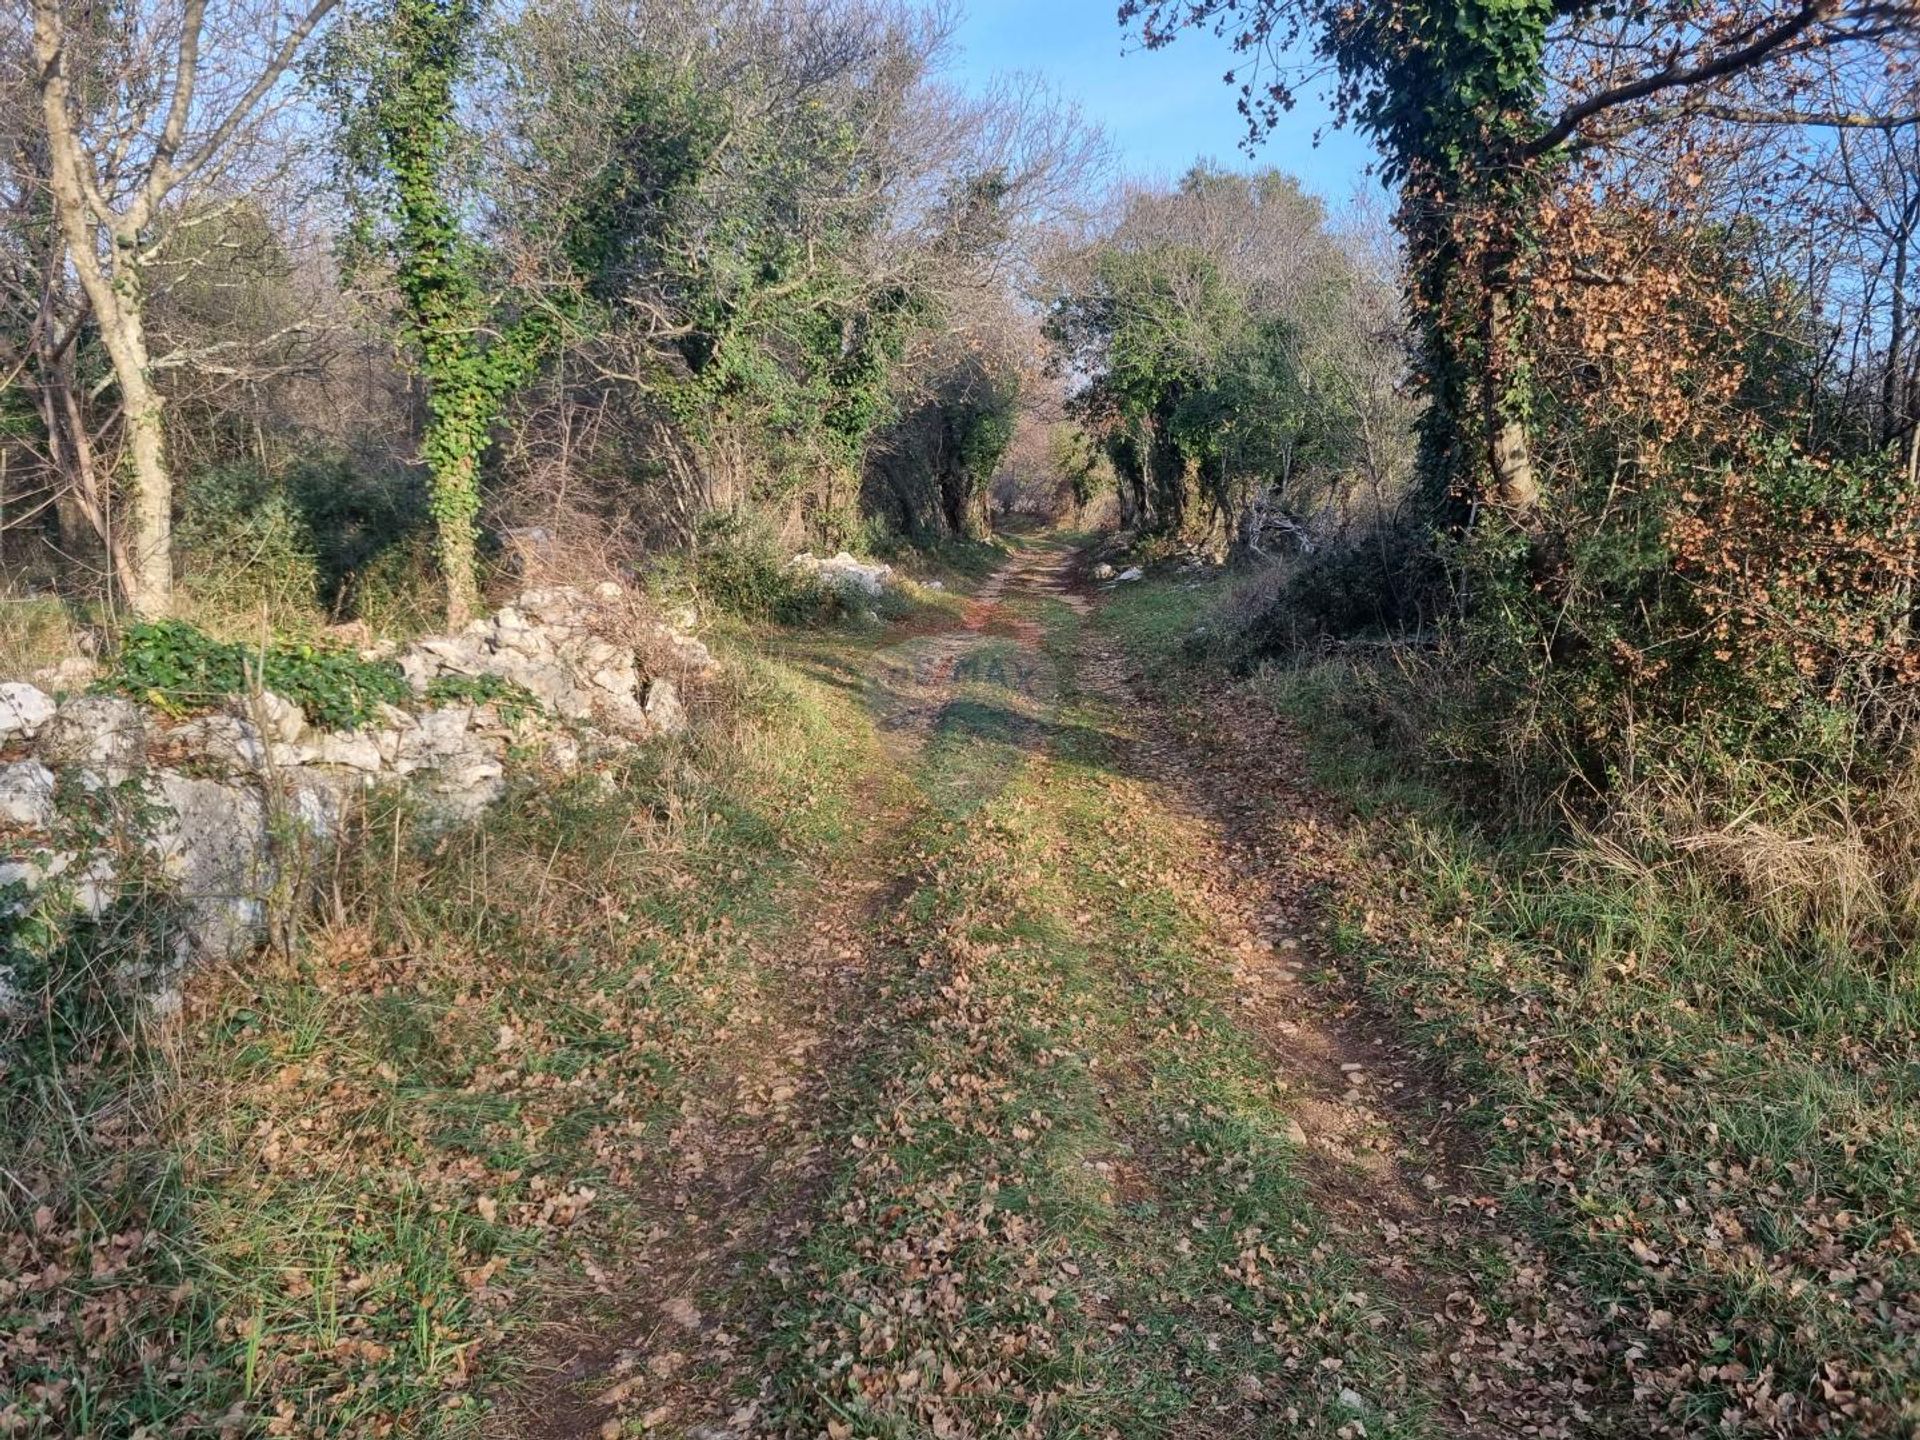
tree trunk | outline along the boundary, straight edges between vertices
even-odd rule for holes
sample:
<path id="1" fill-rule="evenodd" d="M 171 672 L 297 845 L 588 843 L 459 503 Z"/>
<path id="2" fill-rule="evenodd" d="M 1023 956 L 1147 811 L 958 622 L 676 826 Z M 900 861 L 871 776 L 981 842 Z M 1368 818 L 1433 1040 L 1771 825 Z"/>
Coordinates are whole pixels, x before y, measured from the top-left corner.
<path id="1" fill-rule="evenodd" d="M 127 433 L 130 486 L 120 533 L 125 562 L 117 568 L 126 604 L 141 619 L 160 619 L 170 613 L 172 601 L 171 514 L 172 484 L 166 457 L 162 399 L 151 383 L 141 303 L 142 291 L 138 272 L 129 261 L 117 264 L 112 284 L 100 287 L 107 292 L 106 304 L 96 295 L 93 303 L 103 345 L 113 367 Z M 134 247 L 130 240 L 117 246 L 119 254 L 129 254 Z"/>
<path id="2" fill-rule="evenodd" d="M 46 125 L 49 187 L 68 257 L 91 306 L 115 374 L 128 430 L 134 492 L 123 535 L 127 563 L 120 577 L 128 605 L 144 619 L 165 616 L 171 605 L 171 484 L 166 462 L 160 398 L 151 385 L 142 314 L 139 217 L 119 216 L 111 233 L 112 258 L 102 261 L 96 210 L 88 195 L 92 163 L 76 133 L 72 119 L 64 42 L 55 8 L 45 3 L 35 5 L 35 48 L 42 113 Z"/>
<path id="3" fill-rule="evenodd" d="M 142 618 L 164 617 L 172 604 L 171 479 L 166 461 L 161 399 L 152 389 L 144 367 L 144 344 L 138 336 L 137 314 L 133 326 L 142 363 L 124 370 L 116 363 L 129 434 L 133 492 L 129 498 L 127 518 L 129 572 L 125 580 L 129 606 Z"/>
<path id="4" fill-rule="evenodd" d="M 476 566 L 477 463 L 469 456 L 450 463 L 432 476 L 437 524 L 438 557 L 446 593 L 446 624 L 449 631 L 458 631 L 473 619 L 479 607 Z"/>
<path id="5" fill-rule="evenodd" d="M 1896 238 L 1888 339 L 1888 350 L 1882 382 L 1882 443 L 1890 445 L 1902 434 L 1908 418 L 1902 400 L 1902 359 L 1904 354 L 1910 241 L 1904 227 Z M 1912 220 L 1919 217 L 1911 208 L 1903 219 Z"/>
<path id="6" fill-rule="evenodd" d="M 58 476 L 55 508 L 60 549 L 67 560 L 89 563 L 104 555 L 103 571 L 124 595 L 131 590 L 132 568 L 123 537 L 114 525 L 108 482 L 100 472 L 82 411 L 69 353 L 48 343 L 38 350 L 32 388 Z"/>
<path id="7" fill-rule="evenodd" d="M 1189 480 L 1188 464 L 1185 456 L 1166 434 L 1168 425 L 1157 423 L 1150 426 L 1147 459 L 1150 501 L 1148 523 L 1153 530 L 1171 535 L 1177 535 L 1185 523 Z"/>
<path id="8" fill-rule="evenodd" d="M 1499 498 L 1509 509 L 1519 512 L 1530 510 L 1538 501 L 1539 495 L 1525 425 L 1517 419 L 1498 420 L 1492 447 L 1492 461 Z"/>
<path id="9" fill-rule="evenodd" d="M 1247 489 L 1244 497 L 1235 508 L 1231 516 L 1230 554 L 1235 558 L 1261 554 L 1260 541 L 1264 527 L 1266 488 L 1257 482 Z"/>
<path id="10" fill-rule="evenodd" d="M 1497 499 L 1510 510 L 1522 514 L 1532 509 L 1539 497 L 1525 424 L 1510 412 L 1510 396 L 1503 363 L 1516 346 L 1514 305 L 1505 275 L 1497 286 L 1490 287 L 1488 301 L 1487 372 L 1484 380 L 1491 467 Z"/>
<path id="11" fill-rule="evenodd" d="M 49 460 L 56 473 L 55 510 L 59 545 L 67 558 L 85 560 L 98 548 L 103 554 L 107 536 L 103 528 L 94 523 L 94 500 L 98 494 L 98 483 L 84 429 L 78 422 L 78 407 L 70 368 L 52 346 L 50 328 L 42 326 L 43 341 L 35 346 L 33 367 L 25 376 L 35 409 L 47 438 Z"/>
<path id="12" fill-rule="evenodd" d="M 94 493 L 105 488 L 91 472 L 79 476 L 83 506 L 107 543 L 114 562 L 115 575 L 129 609 L 145 620 L 167 616 L 172 604 L 171 512 L 172 484 L 166 458 L 162 400 L 150 381 L 137 281 L 131 275 L 116 284 L 100 286 L 110 299 L 94 298 L 94 308 L 103 344 L 113 368 L 127 431 L 131 490 L 120 527 L 113 526 L 108 495 Z M 84 446 L 84 433 L 73 415 L 72 435 Z M 87 473 L 93 470 L 90 454 L 84 463 Z"/>

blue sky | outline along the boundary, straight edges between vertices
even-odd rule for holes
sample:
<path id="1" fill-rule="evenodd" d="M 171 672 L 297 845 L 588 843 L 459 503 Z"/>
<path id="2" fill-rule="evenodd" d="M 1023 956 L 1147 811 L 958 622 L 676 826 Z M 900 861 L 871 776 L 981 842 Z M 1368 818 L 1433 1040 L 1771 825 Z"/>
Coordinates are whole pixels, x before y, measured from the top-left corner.
<path id="1" fill-rule="evenodd" d="M 1190 32 L 1166 51 L 1141 52 L 1124 37 L 1116 21 L 1117 0 L 964 0 L 966 11 L 948 74 L 969 89 L 986 86 L 995 74 L 1018 70 L 1041 75 L 1109 133 L 1128 173 L 1171 180 L 1203 156 L 1237 169 L 1268 163 L 1296 175 L 1308 188 L 1338 206 L 1363 184 L 1377 188 L 1378 181 L 1363 174 L 1372 153 L 1359 135 L 1332 130 L 1316 149 L 1312 138 L 1327 116 L 1319 105 L 1303 101 L 1251 160 L 1238 147 L 1244 131 L 1234 91 L 1221 80 L 1232 61 L 1226 45 L 1210 35 Z"/>

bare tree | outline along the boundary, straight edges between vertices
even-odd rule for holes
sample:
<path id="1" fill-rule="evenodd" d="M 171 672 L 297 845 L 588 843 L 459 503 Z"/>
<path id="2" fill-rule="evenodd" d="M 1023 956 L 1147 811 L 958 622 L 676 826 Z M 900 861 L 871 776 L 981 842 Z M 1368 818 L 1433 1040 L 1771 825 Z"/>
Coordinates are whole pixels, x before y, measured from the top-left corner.
<path id="1" fill-rule="evenodd" d="M 210 200 L 230 194 L 265 140 L 265 121 L 285 99 L 288 70 L 337 0 L 315 0 L 290 16 L 268 0 L 152 0 L 110 14 L 63 0 L 32 0 L 32 70 L 43 132 L 45 189 L 64 254 L 112 367 L 132 489 L 122 531 L 114 535 L 98 467 L 80 468 L 87 516 L 109 534 L 119 588 L 135 613 L 157 617 L 170 608 L 172 479 L 146 316 L 149 275 L 170 234 L 217 219 L 223 208 Z M 58 348 L 71 343 L 72 330 L 64 327 L 49 337 Z"/>

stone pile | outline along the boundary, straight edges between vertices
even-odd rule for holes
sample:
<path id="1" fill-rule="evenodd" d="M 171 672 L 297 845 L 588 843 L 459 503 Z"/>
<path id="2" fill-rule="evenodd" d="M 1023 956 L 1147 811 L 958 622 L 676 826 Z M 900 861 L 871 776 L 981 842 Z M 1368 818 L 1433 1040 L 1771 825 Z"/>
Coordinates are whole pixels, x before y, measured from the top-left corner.
<path id="1" fill-rule="evenodd" d="M 530 590 L 491 616 L 474 622 L 459 634 L 421 641 L 398 660 L 416 695 L 424 696 L 436 678 L 492 676 L 521 686 L 548 711 L 568 720 L 598 720 L 616 733 L 642 739 L 656 730 L 675 730 L 684 724 L 675 681 L 664 674 L 643 681 L 632 646 L 610 639 L 609 611 L 625 602 L 621 587 L 608 583 L 591 596 L 567 586 Z M 653 622 L 652 632 L 680 668 L 705 673 L 714 663 L 703 643 L 662 622 Z"/>
<path id="2" fill-rule="evenodd" d="M 380 706 L 373 722 L 351 732 L 316 728 L 297 704 L 267 691 L 236 699 L 228 710 L 177 721 L 117 695 L 80 694 L 57 702 L 30 683 L 0 682 L 0 916 L 17 919 L 40 906 L 62 905 L 99 917 L 134 883 L 164 885 L 180 917 L 177 961 L 241 955 L 265 939 L 271 905 L 289 891 L 298 871 L 337 837 L 356 798 L 372 785 L 404 782 L 436 824 L 471 821 L 503 794 L 510 745 L 564 772 L 580 765 L 583 748 L 618 749 L 687 727 L 680 687 L 716 667 L 704 644 L 671 624 L 635 621 L 621 587 L 606 584 L 591 593 L 563 586 L 534 590 L 455 635 L 428 638 L 395 657 L 417 699 L 414 707 Z M 483 676 L 513 683 L 512 698 L 485 699 Z M 464 690 L 477 698 L 446 702 L 428 698 Z M 0 954 L 0 1007 L 7 992 Z"/>
<path id="3" fill-rule="evenodd" d="M 860 561 L 845 550 L 829 558 L 819 558 L 807 551 L 797 555 L 788 562 L 788 567 L 847 598 L 878 599 L 899 583 L 892 567 L 883 563 Z"/>

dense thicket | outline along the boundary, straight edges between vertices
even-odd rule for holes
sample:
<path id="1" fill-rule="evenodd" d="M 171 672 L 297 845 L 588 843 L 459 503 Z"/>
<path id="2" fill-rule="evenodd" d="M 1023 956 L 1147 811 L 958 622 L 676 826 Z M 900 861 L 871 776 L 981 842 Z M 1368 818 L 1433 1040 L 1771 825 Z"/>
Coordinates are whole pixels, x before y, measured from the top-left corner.
<path id="1" fill-rule="evenodd" d="M 1195 24 L 1223 29 L 1241 55 L 1241 103 L 1256 139 L 1291 105 L 1304 65 L 1333 75 L 1335 108 L 1373 136 L 1398 196 L 1418 385 L 1424 397 L 1416 516 L 1393 536 L 1302 567 L 1260 629 L 1265 636 L 1342 635 L 1342 622 L 1390 623 L 1423 673 L 1416 738 L 1432 754 L 1526 784 L 1502 794 L 1616 795 L 1647 774 L 1785 763 L 1792 790 L 1904 765 L 1916 667 L 1912 591 L 1920 556 L 1914 267 L 1920 17 L 1911 3 L 1510 4 L 1479 0 L 1399 0 L 1387 5 L 1136 0 L 1123 10 L 1151 45 Z M 1420 605 L 1327 603 L 1414 573 L 1433 578 Z"/>
<path id="2" fill-rule="evenodd" d="M 1121 195 L 1109 224 L 1052 268 L 1047 331 L 1059 368 L 1079 381 L 1071 405 L 1087 433 L 1101 444 L 1116 476 L 1122 523 L 1149 531 L 1228 541 L 1243 552 L 1260 551 L 1274 530 L 1298 543 L 1336 507 L 1375 506 L 1405 486 L 1410 409 L 1401 391 L 1406 364 L 1392 271 L 1357 228 L 1335 234 L 1320 203 L 1276 170 L 1244 175 L 1202 165 L 1170 189 L 1134 188 Z"/>
<path id="3" fill-rule="evenodd" d="M 1032 323 L 1022 295 L 1036 234 L 1070 222 L 1101 159 L 1099 139 L 1045 92 L 1022 84 L 967 98 L 937 80 L 948 24 L 939 11 L 889 0 L 734 4 L 717 16 L 689 0 L 582 0 L 509 10 L 467 0 L 321 0 L 293 17 L 249 0 L 156 0 L 111 12 L 46 0 L 0 23 L 8 143 L 0 171 L 0 370 L 6 380 L 0 496 L 12 569 L 151 614 L 208 600 L 242 613 L 302 564 L 331 613 L 390 617 L 425 605 L 403 582 L 432 569 L 453 619 L 470 611 L 492 542 L 514 531 L 617 548 L 692 537 L 715 510 L 842 544 L 881 524 L 921 540 L 977 529 L 1031 369 Z M 231 572 L 250 553 L 262 556 L 257 585 Z"/>

